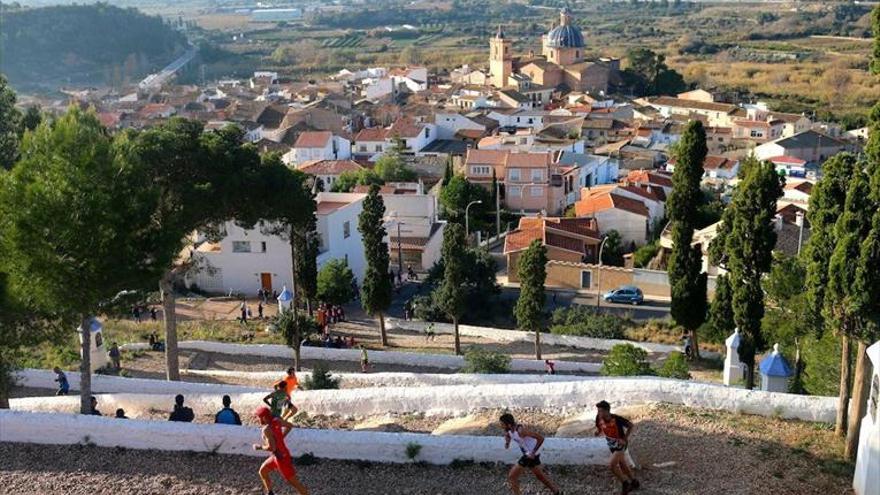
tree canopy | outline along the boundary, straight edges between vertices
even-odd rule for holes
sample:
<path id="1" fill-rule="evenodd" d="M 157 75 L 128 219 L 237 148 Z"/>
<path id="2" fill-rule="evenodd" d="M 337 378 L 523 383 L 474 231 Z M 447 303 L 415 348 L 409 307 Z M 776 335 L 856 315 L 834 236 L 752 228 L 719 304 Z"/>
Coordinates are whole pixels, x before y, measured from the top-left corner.
<path id="1" fill-rule="evenodd" d="M 517 267 L 517 272 L 520 282 L 520 293 L 514 311 L 518 327 L 524 330 L 535 332 L 535 349 L 536 359 L 541 360 L 540 334 L 545 315 L 544 311 L 545 299 L 546 265 L 547 261 L 546 248 L 539 240 L 534 240 L 529 246 L 519 257 Z"/>
<path id="2" fill-rule="evenodd" d="M 350 267 L 342 259 L 332 259 L 325 263 L 317 275 L 317 296 L 319 300 L 335 305 L 342 305 L 347 303 L 352 300 L 355 294 L 353 289 L 354 275 Z"/>
<path id="3" fill-rule="evenodd" d="M 465 272 L 466 268 L 466 241 L 464 229 L 460 224 L 450 223 L 445 227 L 442 246 L 442 257 L 444 265 L 443 277 L 437 292 L 437 299 L 440 307 L 453 322 L 454 326 L 454 348 L 456 355 L 461 353 L 458 323 L 465 309 L 465 293 L 461 290 L 466 278 Z"/>
<path id="4" fill-rule="evenodd" d="M 367 268 L 361 290 L 361 305 L 367 314 L 378 315 L 382 345 L 387 345 L 387 337 L 385 333 L 384 314 L 391 305 L 392 295 L 392 284 L 389 269 L 389 250 L 385 238 L 387 234 L 383 221 L 385 208 L 378 186 L 372 185 L 363 203 L 363 210 L 359 216 L 358 229 L 362 236 Z"/>

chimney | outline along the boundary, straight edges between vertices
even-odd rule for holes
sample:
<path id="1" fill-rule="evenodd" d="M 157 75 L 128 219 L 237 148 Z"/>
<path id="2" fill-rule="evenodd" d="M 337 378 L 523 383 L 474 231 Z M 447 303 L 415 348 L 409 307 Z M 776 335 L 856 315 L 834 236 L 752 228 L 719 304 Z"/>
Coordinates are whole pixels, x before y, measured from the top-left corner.
<path id="1" fill-rule="evenodd" d="M 801 210 L 796 212 L 795 221 L 795 225 L 799 227 L 803 227 L 804 223 L 804 214 Z"/>
<path id="2" fill-rule="evenodd" d="M 776 214 L 774 218 L 774 230 L 778 232 L 782 230 L 783 224 L 783 219 L 782 215 L 778 214 Z"/>

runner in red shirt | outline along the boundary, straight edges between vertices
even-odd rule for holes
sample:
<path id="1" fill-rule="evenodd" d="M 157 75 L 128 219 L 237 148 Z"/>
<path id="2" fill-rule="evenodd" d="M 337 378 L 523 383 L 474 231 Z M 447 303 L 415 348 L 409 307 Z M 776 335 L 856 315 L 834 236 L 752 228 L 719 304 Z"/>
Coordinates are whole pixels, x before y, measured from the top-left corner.
<path id="1" fill-rule="evenodd" d="M 260 468 L 259 475 L 267 495 L 274 495 L 272 488 L 272 483 L 269 475 L 271 471 L 277 470 L 292 487 L 301 495 L 308 495 L 309 491 L 298 479 L 291 455 L 285 444 L 285 438 L 292 429 L 292 425 L 283 419 L 273 417 L 270 410 L 264 406 L 255 410 L 255 415 L 259 418 L 260 424 L 264 425 L 262 429 L 262 444 L 253 444 L 254 450 L 264 450 L 272 453 Z"/>
<path id="2" fill-rule="evenodd" d="M 634 476 L 625 456 L 629 438 L 635 427 L 632 422 L 620 416 L 610 413 L 610 404 L 603 400 L 597 404 L 596 429 L 595 435 L 604 434 L 611 453 L 609 466 L 613 474 L 622 484 L 622 494 L 625 495 L 639 487 L 640 483 Z"/>

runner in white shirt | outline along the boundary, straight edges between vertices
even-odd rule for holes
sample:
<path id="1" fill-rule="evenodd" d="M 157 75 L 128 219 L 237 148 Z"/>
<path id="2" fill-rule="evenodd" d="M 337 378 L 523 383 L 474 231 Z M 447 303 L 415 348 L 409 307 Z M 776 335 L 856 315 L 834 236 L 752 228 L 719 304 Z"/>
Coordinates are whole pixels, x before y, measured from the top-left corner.
<path id="1" fill-rule="evenodd" d="M 519 478 L 524 469 L 528 469 L 555 495 L 562 495 L 563 493 L 560 489 L 547 475 L 543 470 L 541 466 L 539 451 L 544 441 L 544 437 L 539 433 L 528 430 L 522 425 L 517 424 L 513 416 L 509 412 L 500 416 L 500 422 L 505 432 L 505 449 L 509 448 L 511 440 L 517 443 L 523 455 L 508 473 L 508 481 L 513 495 L 520 495 Z"/>

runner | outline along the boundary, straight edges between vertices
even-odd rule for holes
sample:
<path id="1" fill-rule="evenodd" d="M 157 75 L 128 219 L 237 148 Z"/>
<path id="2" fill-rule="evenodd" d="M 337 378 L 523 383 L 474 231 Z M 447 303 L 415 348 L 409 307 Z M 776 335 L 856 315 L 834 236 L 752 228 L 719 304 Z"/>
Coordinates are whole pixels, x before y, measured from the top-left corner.
<path id="1" fill-rule="evenodd" d="M 610 404 L 603 400 L 597 404 L 596 429 L 595 435 L 604 434 L 611 453 L 609 466 L 613 474 L 622 484 L 622 494 L 626 495 L 631 491 L 639 488 L 640 484 L 634 475 L 626 459 L 626 450 L 628 446 L 628 440 L 635 428 L 632 422 L 620 416 L 610 413 Z"/>
<path id="2" fill-rule="evenodd" d="M 361 352 L 361 363 L 362 373 L 367 373 L 369 369 L 369 361 L 367 351 L 365 347 L 362 345 L 360 346 Z"/>
<path id="3" fill-rule="evenodd" d="M 263 450 L 271 453 L 270 457 L 260 466 L 259 475 L 267 495 L 274 495 L 272 484 L 269 473 L 276 469 L 288 483 L 301 495 L 309 495 L 309 490 L 298 480 L 292 457 L 285 443 L 285 439 L 292 429 L 292 425 L 286 421 L 272 416 L 271 412 L 267 407 L 261 406 L 255 412 L 262 426 L 262 443 L 253 445 L 254 450 Z"/>
<path id="4" fill-rule="evenodd" d="M 292 404 L 292 395 L 294 391 L 298 386 L 298 380 L 295 367 L 290 367 L 287 371 L 287 375 L 283 380 L 285 384 L 285 391 L 287 395 L 287 406 L 284 411 L 282 419 L 288 420 L 298 412 L 298 409 Z"/>
<path id="5" fill-rule="evenodd" d="M 275 383 L 273 391 L 263 398 L 263 402 L 267 405 L 270 410 L 272 416 L 276 418 L 280 418 L 283 411 L 289 402 L 288 396 L 286 390 L 287 386 L 287 382 L 283 380 Z"/>
<path id="6" fill-rule="evenodd" d="M 64 372 L 60 368 L 56 366 L 53 370 L 56 375 L 54 381 L 59 383 L 59 387 L 56 393 L 57 396 L 68 395 L 69 391 L 69 383 L 67 378 Z"/>
<path id="7" fill-rule="evenodd" d="M 538 433 L 526 429 L 523 425 L 517 424 L 513 416 L 508 413 L 500 415 L 500 423 L 505 432 L 505 449 L 509 448 L 511 440 L 517 443 L 523 455 L 519 459 L 517 464 L 512 467 L 508 475 L 508 481 L 513 495 L 520 495 L 519 479 L 524 469 L 529 469 L 536 477 L 540 481 L 556 495 L 564 494 L 557 485 L 546 475 L 541 466 L 539 451 L 544 441 L 544 437 Z"/>

